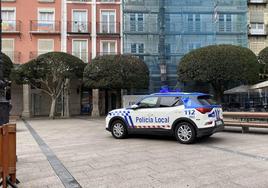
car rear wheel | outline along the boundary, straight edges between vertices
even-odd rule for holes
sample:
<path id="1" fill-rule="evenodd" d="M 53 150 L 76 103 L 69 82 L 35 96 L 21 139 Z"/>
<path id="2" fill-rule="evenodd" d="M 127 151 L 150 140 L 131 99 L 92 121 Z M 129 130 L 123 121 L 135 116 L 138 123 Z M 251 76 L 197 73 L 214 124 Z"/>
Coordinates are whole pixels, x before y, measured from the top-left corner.
<path id="1" fill-rule="evenodd" d="M 194 127 L 189 123 L 187 122 L 184 122 L 180 123 L 176 126 L 175 133 L 176 138 L 180 143 L 185 144 L 189 144 L 194 142 L 196 138 L 196 135 Z"/>
<path id="2" fill-rule="evenodd" d="M 117 120 L 113 122 L 111 128 L 111 132 L 114 138 L 119 139 L 125 138 L 127 135 L 127 130 L 124 123 L 122 121 L 118 120 Z"/>

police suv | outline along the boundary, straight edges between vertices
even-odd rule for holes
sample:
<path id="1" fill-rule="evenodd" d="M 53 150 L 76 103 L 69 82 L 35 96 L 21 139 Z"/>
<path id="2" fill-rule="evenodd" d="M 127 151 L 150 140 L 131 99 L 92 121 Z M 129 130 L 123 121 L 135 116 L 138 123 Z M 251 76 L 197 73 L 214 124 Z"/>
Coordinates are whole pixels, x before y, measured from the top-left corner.
<path id="1" fill-rule="evenodd" d="M 129 108 L 117 109 L 109 112 L 106 118 L 106 130 L 110 131 L 115 138 L 119 139 L 124 138 L 131 133 L 137 133 L 141 131 L 147 131 L 160 133 L 168 133 L 174 135 L 180 143 L 188 144 L 194 142 L 197 137 L 209 137 L 214 133 L 222 130 L 224 125 L 221 106 L 214 101 L 210 95 L 202 93 L 167 92 L 160 92 L 145 97 Z"/>

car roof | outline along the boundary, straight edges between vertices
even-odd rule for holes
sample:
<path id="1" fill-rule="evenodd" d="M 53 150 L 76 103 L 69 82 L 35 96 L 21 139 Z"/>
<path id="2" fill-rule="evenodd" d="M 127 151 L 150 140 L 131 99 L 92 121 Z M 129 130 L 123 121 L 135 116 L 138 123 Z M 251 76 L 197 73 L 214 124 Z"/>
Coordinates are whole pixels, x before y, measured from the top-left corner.
<path id="1" fill-rule="evenodd" d="M 161 92 L 159 93 L 154 93 L 150 95 L 153 96 L 174 96 L 172 97 L 176 96 L 174 97 L 179 96 L 185 96 L 183 97 L 188 96 L 209 96 L 209 94 L 202 93 L 196 92 L 190 92 L 192 93 L 188 92 L 190 93 L 186 92 L 165 92 L 161 93 Z"/>

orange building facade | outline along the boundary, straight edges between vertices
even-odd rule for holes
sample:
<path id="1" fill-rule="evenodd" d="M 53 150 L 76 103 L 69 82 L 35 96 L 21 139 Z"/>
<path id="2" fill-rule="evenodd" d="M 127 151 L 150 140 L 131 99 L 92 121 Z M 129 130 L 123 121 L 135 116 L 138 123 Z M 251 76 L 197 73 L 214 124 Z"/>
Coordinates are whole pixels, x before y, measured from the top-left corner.
<path id="1" fill-rule="evenodd" d="M 72 54 L 80 58 L 86 63 L 90 63 L 92 59 L 99 55 L 114 54 L 122 53 L 122 4 L 121 0 L 2 0 L 2 17 L 3 21 L 2 25 L 3 37 L 2 48 L 4 53 L 8 55 L 15 64 L 21 64 L 25 63 L 41 54 L 53 51 L 60 51 Z M 12 114 L 17 115 L 22 115 L 28 117 L 34 115 L 44 115 L 49 113 L 48 105 L 49 99 L 40 92 L 33 89 L 26 85 L 22 86 L 13 86 L 12 104 L 17 107 L 13 109 Z M 83 91 L 79 91 L 79 88 L 75 86 L 70 96 L 74 98 L 71 102 L 71 114 L 75 115 L 81 113 L 81 101 L 83 101 Z M 59 104 L 58 111 L 62 111 Z M 86 94 L 85 97 L 91 97 Z"/>

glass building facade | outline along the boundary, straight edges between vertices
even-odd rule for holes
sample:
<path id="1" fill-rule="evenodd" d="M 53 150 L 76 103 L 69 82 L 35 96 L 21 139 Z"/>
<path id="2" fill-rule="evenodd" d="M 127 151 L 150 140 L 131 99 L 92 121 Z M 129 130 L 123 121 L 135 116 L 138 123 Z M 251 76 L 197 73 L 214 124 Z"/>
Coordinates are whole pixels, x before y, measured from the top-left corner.
<path id="1" fill-rule="evenodd" d="M 247 36 L 247 0 L 123 0 L 123 50 L 125 54 L 132 54 L 142 59 L 148 65 L 150 72 L 150 92 L 158 91 L 162 85 L 167 85 L 173 88 L 177 83 L 177 65 L 182 57 L 191 50 L 202 47 L 215 44 L 232 44 L 247 47 L 248 43 Z"/>

